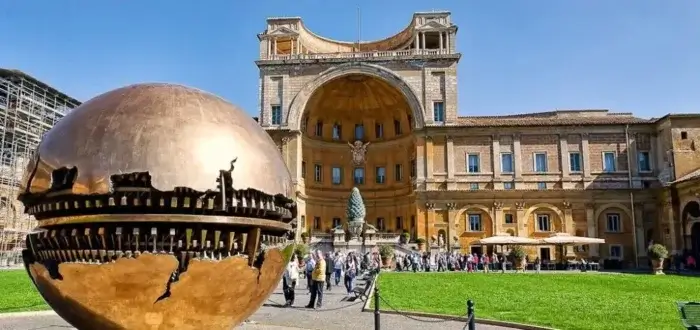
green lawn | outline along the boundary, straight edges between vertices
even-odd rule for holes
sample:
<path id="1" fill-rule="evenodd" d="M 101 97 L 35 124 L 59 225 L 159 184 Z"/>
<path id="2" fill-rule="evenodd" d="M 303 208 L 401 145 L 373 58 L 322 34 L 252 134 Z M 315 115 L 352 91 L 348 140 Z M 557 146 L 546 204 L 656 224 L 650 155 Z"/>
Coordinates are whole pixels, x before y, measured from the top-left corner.
<path id="1" fill-rule="evenodd" d="M 455 273 L 381 273 L 379 280 L 380 294 L 390 305 L 400 310 L 455 315 L 466 315 L 466 300 L 471 299 L 475 302 L 475 314 L 477 318 L 517 322 L 569 330 L 584 329 L 589 330 L 660 329 L 682 329 L 675 301 L 700 301 L 700 278 L 671 276 L 600 274 L 477 274 Z M 388 306 L 379 307 L 388 310 Z"/>
<path id="2" fill-rule="evenodd" d="M 40 296 L 31 282 L 25 270 L 11 271 L 0 271 L 0 313 L 46 310 L 50 308 Z"/>

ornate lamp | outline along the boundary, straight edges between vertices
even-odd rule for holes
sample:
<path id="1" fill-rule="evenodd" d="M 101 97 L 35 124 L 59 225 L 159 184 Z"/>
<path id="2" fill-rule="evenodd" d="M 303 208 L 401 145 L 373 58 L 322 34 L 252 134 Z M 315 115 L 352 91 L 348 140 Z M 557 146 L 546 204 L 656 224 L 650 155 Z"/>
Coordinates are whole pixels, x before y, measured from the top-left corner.
<path id="1" fill-rule="evenodd" d="M 26 212 L 37 218 L 39 228 L 28 236 L 23 258 L 30 277 L 47 303 L 63 318 L 78 329 L 213 329 L 231 329 L 257 310 L 277 286 L 294 249 L 290 223 L 296 216 L 291 177 L 273 141 L 246 112 L 211 94 L 182 86 L 163 84 L 142 84 L 121 88 L 96 97 L 73 110 L 45 135 L 27 169 L 19 200 L 24 203 Z"/>
<path id="2" fill-rule="evenodd" d="M 352 236 L 354 238 L 360 238 L 364 232 L 366 210 L 359 190 L 357 187 L 354 187 L 351 192 L 348 202 L 347 206 L 346 213 L 348 220 L 348 231 Z"/>

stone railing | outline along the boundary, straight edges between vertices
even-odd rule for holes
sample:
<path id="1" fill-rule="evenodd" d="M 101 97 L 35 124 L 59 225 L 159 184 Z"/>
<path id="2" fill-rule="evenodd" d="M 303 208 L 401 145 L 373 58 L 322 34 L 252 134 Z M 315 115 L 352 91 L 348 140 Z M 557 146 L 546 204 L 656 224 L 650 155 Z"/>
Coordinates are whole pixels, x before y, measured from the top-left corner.
<path id="1" fill-rule="evenodd" d="M 377 232 L 369 229 L 366 233 L 365 245 L 390 244 L 395 244 L 399 242 L 400 234 L 398 233 Z M 345 238 L 345 232 L 341 230 L 334 230 L 333 233 L 312 232 L 309 242 L 310 244 L 325 243 L 343 244 L 346 243 Z"/>
<path id="2" fill-rule="evenodd" d="M 426 56 L 445 55 L 452 54 L 447 50 L 432 49 L 422 50 L 413 50 L 384 51 L 358 52 L 317 53 L 311 54 L 291 54 L 262 56 L 261 60 L 303 60 L 326 59 L 361 59 L 384 58 L 421 55 Z"/>

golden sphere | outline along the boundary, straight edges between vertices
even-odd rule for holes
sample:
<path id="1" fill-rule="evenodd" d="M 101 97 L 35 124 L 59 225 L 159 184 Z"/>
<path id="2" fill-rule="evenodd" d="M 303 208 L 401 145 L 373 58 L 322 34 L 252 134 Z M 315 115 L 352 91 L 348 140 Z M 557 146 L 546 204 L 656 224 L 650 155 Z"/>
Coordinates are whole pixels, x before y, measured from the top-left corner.
<path id="1" fill-rule="evenodd" d="M 140 84 L 117 89 L 98 96 L 75 109 L 45 135 L 25 174 L 23 191 L 19 197 L 28 212 L 39 220 L 39 230 L 29 235 L 23 256 L 28 273 L 41 294 L 57 313 L 78 329 L 231 329 L 257 310 L 277 286 L 295 245 L 288 237 L 292 229 L 290 223 L 296 215 L 291 177 L 274 142 L 244 111 L 211 94 L 182 86 L 166 84 Z"/>

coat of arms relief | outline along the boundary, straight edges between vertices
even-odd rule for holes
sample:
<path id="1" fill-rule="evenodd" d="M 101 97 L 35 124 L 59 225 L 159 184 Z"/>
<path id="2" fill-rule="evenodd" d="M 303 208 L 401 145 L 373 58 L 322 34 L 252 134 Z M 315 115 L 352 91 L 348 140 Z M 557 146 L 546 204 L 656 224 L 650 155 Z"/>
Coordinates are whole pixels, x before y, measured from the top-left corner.
<path id="1" fill-rule="evenodd" d="M 367 148 L 370 142 L 364 143 L 358 140 L 353 143 L 347 142 L 350 147 L 352 156 L 352 161 L 353 165 L 358 166 L 363 165 L 366 160 L 366 156 Z"/>

